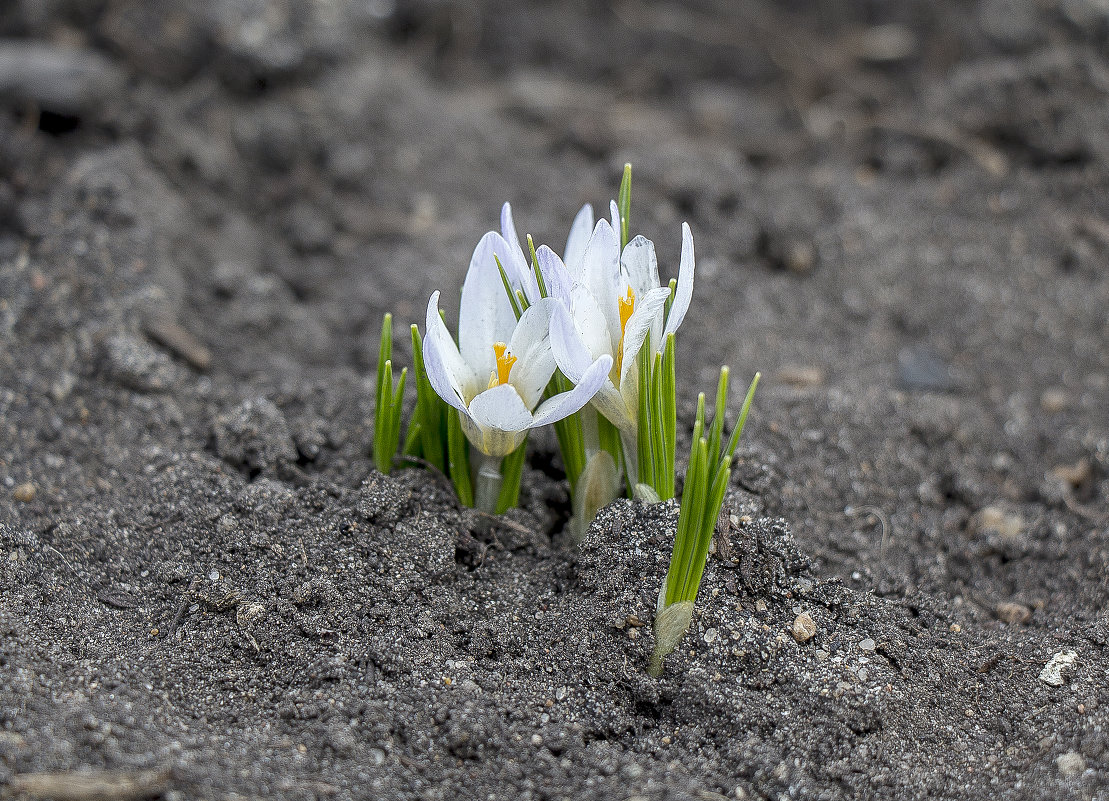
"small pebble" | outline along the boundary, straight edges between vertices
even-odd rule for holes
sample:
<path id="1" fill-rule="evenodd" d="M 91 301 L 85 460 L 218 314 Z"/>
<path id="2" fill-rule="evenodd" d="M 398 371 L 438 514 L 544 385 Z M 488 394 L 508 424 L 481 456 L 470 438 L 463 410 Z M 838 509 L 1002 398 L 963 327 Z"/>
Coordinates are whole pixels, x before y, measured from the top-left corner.
<path id="1" fill-rule="evenodd" d="M 718 630 L 715 628 L 709 628 L 704 632 L 703 637 L 704 641 L 709 644 L 715 642 L 718 638 Z"/>
<path id="2" fill-rule="evenodd" d="M 1021 625 L 1028 622 L 1031 617 L 1031 610 L 1026 606 L 1018 603 L 1010 602 L 1002 602 L 997 605 L 995 613 L 999 620 L 1010 625 Z"/>
<path id="3" fill-rule="evenodd" d="M 777 371 L 777 378 L 781 383 L 800 388 L 812 387 L 821 385 L 824 380 L 824 373 L 819 367 L 803 365 L 785 365 Z"/>
<path id="4" fill-rule="evenodd" d="M 794 619 L 791 629 L 791 632 L 795 640 L 800 643 L 806 642 L 813 638 L 817 632 L 817 627 L 814 620 L 808 612 L 803 612 Z"/>
<path id="5" fill-rule="evenodd" d="M 979 510 L 971 520 L 971 528 L 973 532 L 982 534 L 995 533 L 1006 539 L 1015 539 L 1021 535 L 1025 527 L 1025 521 L 1019 513 L 1008 511 L 999 505 L 990 505 Z"/>
<path id="6" fill-rule="evenodd" d="M 30 503 L 34 500 L 36 493 L 36 488 L 34 484 L 30 482 L 26 482 L 16 486 L 13 491 L 13 499 L 18 502 L 25 503 Z"/>
<path id="7" fill-rule="evenodd" d="M 922 344 L 902 349 L 898 356 L 898 382 L 902 388 L 911 391 L 934 392 L 950 392 L 956 390 L 956 384 L 946 360 L 930 345 Z"/>
<path id="8" fill-rule="evenodd" d="M 1079 656 L 1073 651 L 1061 651 L 1056 653 L 1039 674 L 1039 680 L 1050 686 L 1057 687 L 1063 686 L 1066 682 L 1064 672 L 1073 666 Z"/>
<path id="9" fill-rule="evenodd" d="M 866 638 L 859 643 L 859 646 L 861 650 L 870 652 L 876 650 L 876 643 L 874 639 L 870 638 Z"/>
<path id="10" fill-rule="evenodd" d="M 760 599 L 755 602 L 755 608 L 757 612 L 766 612 L 768 608 L 767 604 L 764 600 Z"/>
<path id="11" fill-rule="evenodd" d="M 1056 766 L 1062 776 L 1067 777 L 1073 777 L 1082 774 L 1086 769 L 1086 761 L 1082 755 L 1073 751 L 1059 755 L 1056 759 Z"/>

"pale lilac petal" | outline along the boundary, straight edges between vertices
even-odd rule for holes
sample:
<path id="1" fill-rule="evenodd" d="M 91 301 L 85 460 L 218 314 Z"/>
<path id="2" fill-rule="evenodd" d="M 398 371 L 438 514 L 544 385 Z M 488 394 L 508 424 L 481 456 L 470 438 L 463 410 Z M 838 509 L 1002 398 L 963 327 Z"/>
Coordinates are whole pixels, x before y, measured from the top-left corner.
<path id="1" fill-rule="evenodd" d="M 617 233 L 619 237 L 621 230 L 621 220 L 618 205 L 615 200 L 610 200 L 610 210 L 611 226 Z"/>
<path id="2" fill-rule="evenodd" d="M 564 262 L 547 245 L 541 245 L 538 249 L 536 255 L 538 265 L 543 277 L 548 297 L 568 300 L 574 282 Z"/>
<path id="3" fill-rule="evenodd" d="M 582 263 L 589 240 L 594 227 L 594 219 L 593 210 L 590 204 L 585 204 L 579 211 L 574 220 L 569 233 L 563 257 L 573 280 L 581 280 L 582 270 Z"/>
<path id="4" fill-rule="evenodd" d="M 522 289 L 530 304 L 541 298 L 538 286 L 531 268 L 527 255 L 522 247 L 512 215 L 510 203 L 506 202 L 502 207 L 501 218 L 502 236 L 507 246 L 507 251 L 505 255 L 498 254 L 514 289 Z"/>
<path id="5" fill-rule="evenodd" d="M 460 411 L 466 411 L 466 387 L 473 384 L 473 373 L 460 354 L 439 314 L 438 306 L 439 292 L 435 291 L 430 299 L 427 310 L 425 334 L 422 347 L 425 369 L 431 386 L 442 399 Z"/>
<path id="6" fill-rule="evenodd" d="M 690 304 L 692 295 L 695 269 L 694 244 L 691 230 L 687 223 L 683 223 L 682 229 L 683 239 L 675 298 L 666 321 L 665 334 L 676 332 L 683 321 Z"/>
<path id="7" fill-rule="evenodd" d="M 552 309 L 562 305 L 552 298 L 545 298 L 528 308 L 521 317 L 508 345 L 509 352 L 518 358 L 511 368 L 508 380 L 516 389 L 528 409 L 532 409 L 537 404 L 553 374 L 556 366 L 549 335 Z"/>
<path id="8" fill-rule="evenodd" d="M 657 259 L 653 242 L 641 235 L 637 235 L 624 248 L 621 258 L 621 273 L 622 277 L 632 289 L 636 298 L 640 298 L 660 285 L 658 270 Z"/>
<path id="9" fill-rule="evenodd" d="M 516 324 L 516 318 L 503 285 L 494 255 L 500 256 L 503 264 L 510 249 L 507 242 L 498 233 L 490 232 L 483 236 L 476 247 L 463 285 L 460 305 L 458 346 L 463 358 L 478 375 L 488 376 L 495 368 L 495 355 L 492 349 L 493 343 L 500 341 L 507 342 Z"/>
<path id="10" fill-rule="evenodd" d="M 632 314 L 629 318 L 624 329 L 619 387 L 623 390 L 628 381 L 637 382 L 637 376 L 628 374 L 638 368 L 636 362 L 652 324 L 659 316 L 669 295 L 669 289 L 660 287 L 652 290 L 644 297 L 639 299 Z M 659 349 L 659 343 L 651 343 L 652 351 Z"/>
<path id="11" fill-rule="evenodd" d="M 574 388 L 567 392 L 561 393 L 544 402 L 535 413 L 533 427 L 556 422 L 578 411 L 591 400 L 608 378 L 612 363 L 611 356 L 604 355 L 591 365 Z"/>

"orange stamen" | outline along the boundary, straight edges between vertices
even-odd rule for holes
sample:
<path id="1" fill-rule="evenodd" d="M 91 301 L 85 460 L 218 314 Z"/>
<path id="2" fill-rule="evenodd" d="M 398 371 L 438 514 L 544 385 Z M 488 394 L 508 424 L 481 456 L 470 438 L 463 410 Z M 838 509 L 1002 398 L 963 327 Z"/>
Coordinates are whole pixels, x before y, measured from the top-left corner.
<path id="1" fill-rule="evenodd" d="M 507 383 L 511 369 L 518 358 L 507 352 L 507 344 L 503 342 L 496 342 L 493 346 L 496 357 L 496 371 L 491 374 L 489 386 L 492 387 Z"/>
<path id="2" fill-rule="evenodd" d="M 635 299 L 635 294 L 632 288 L 628 286 L 625 297 L 618 300 L 620 322 L 621 324 L 621 339 L 628 320 L 634 311 Z"/>

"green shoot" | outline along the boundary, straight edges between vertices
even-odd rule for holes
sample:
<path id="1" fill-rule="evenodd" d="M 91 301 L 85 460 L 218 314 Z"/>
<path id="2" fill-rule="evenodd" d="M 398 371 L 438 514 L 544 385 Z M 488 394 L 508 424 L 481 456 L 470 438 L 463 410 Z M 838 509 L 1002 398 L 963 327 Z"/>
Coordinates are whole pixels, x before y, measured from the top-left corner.
<path id="1" fill-rule="evenodd" d="M 699 396 L 688 469 L 682 494 L 677 531 L 666 581 L 660 596 L 659 613 L 656 619 L 656 645 L 649 669 L 652 675 L 660 675 L 663 659 L 676 645 L 687 629 L 704 571 L 710 544 L 728 486 L 733 458 L 749 412 L 760 377 L 757 372 L 749 387 L 737 422 L 727 443 L 722 447 L 729 378 L 729 369 L 723 366 L 718 386 L 713 419 L 706 429 L 705 398 L 703 393 Z M 674 621 L 685 621 L 682 628 Z"/>
<path id="2" fill-rule="evenodd" d="M 462 429 L 458 410 L 448 406 L 446 410 L 447 428 L 447 444 L 448 448 L 447 473 L 454 487 L 459 500 L 465 506 L 474 507 L 474 495 L 469 456 L 469 444 Z"/>
<path id="3" fill-rule="evenodd" d="M 530 252 L 531 264 L 533 272 L 536 278 L 538 289 L 542 298 L 548 297 L 548 293 L 543 275 L 538 263 L 535 246 L 531 234 L 527 234 L 526 237 Z"/>
<path id="4" fill-rule="evenodd" d="M 586 452 L 581 415 L 580 411 L 559 421 L 554 424 L 555 431 L 572 495 L 577 486 L 579 478 L 586 465 Z M 548 387 L 548 396 L 571 390 L 573 384 L 557 369 Z"/>
<path id="5" fill-rule="evenodd" d="M 395 379 L 392 362 L 392 315 L 385 313 L 380 337 L 375 406 L 375 425 L 373 451 L 375 464 L 382 473 L 389 474 L 400 444 L 401 416 L 407 368 L 402 369 L 399 379 Z"/>
<path id="6" fill-rule="evenodd" d="M 446 473 L 448 469 L 447 448 L 447 411 L 450 407 L 437 395 L 430 385 L 424 365 L 422 351 L 422 340 L 417 326 L 412 324 L 411 329 L 415 380 L 417 393 L 416 406 L 412 416 L 405 442 L 405 453 L 423 459 L 439 471 Z"/>
<path id="7" fill-rule="evenodd" d="M 411 325 L 411 331 L 417 399 L 405 440 L 404 453 L 422 459 L 449 478 L 462 505 L 473 506 L 474 501 L 469 456 L 469 444 L 462 430 L 457 411 L 440 398 L 431 386 L 425 369 L 422 352 L 422 338 L 416 325 Z"/>
<path id="8" fill-rule="evenodd" d="M 631 199 L 632 164 L 626 163 L 624 167 L 623 174 L 619 190 L 617 204 L 620 216 L 620 246 L 622 251 L 629 240 L 629 222 Z"/>
<path id="9" fill-rule="evenodd" d="M 520 304 L 517 294 L 512 289 L 510 280 L 498 256 L 494 255 L 494 260 L 496 261 L 502 282 L 517 321 L 522 316 L 523 308 Z"/>
<path id="10" fill-rule="evenodd" d="M 672 333 L 667 335 L 663 350 L 659 352 L 650 347 L 649 337 L 639 355 L 638 368 L 637 453 L 638 483 L 648 485 L 662 502 L 673 498 L 675 493 L 676 414 L 675 337 Z"/>
<path id="11" fill-rule="evenodd" d="M 501 490 L 496 504 L 495 513 L 502 514 L 518 505 L 521 480 L 526 453 L 526 439 L 515 450 L 503 459 L 500 468 L 502 479 Z"/>

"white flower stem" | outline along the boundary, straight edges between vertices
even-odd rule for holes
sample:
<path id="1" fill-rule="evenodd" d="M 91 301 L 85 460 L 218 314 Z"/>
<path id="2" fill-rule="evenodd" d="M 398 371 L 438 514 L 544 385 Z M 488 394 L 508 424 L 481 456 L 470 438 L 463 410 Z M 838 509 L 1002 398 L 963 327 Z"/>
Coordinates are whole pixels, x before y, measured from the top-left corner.
<path id="1" fill-rule="evenodd" d="M 500 468 L 502 459 L 494 457 L 483 457 L 477 471 L 475 491 L 475 507 L 481 511 L 492 513 L 496 512 L 501 490 L 503 479 Z"/>

